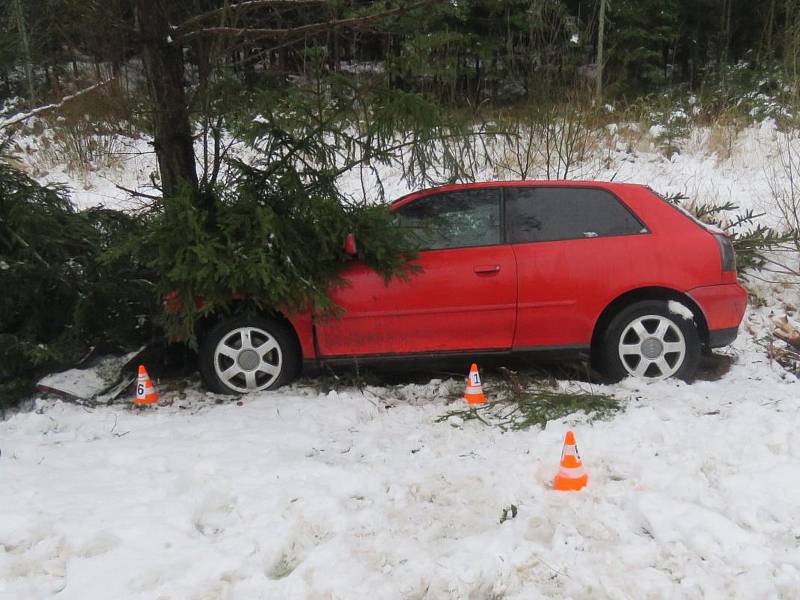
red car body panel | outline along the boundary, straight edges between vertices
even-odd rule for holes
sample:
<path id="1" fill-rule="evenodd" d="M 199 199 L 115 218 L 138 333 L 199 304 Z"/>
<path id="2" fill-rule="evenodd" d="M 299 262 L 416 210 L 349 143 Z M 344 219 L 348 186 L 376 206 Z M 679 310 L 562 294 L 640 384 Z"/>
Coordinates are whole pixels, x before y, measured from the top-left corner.
<path id="1" fill-rule="evenodd" d="M 335 288 L 331 293 L 332 300 L 345 311 L 339 317 L 316 322 L 319 353 L 323 356 L 387 354 L 465 350 L 510 349 L 514 335 L 517 305 L 517 276 L 514 252 L 509 244 L 422 252 L 415 263 L 420 269 L 406 280 L 394 279 L 387 284 L 381 276 L 362 264 L 355 264 L 345 276 L 350 285 Z"/>
<path id="2" fill-rule="evenodd" d="M 719 285 L 699 287 L 689 291 L 688 296 L 693 299 L 703 312 L 710 330 L 728 329 L 738 327 L 740 323 L 747 304 L 747 295 L 744 289 L 736 283 Z"/>
<path id="3" fill-rule="evenodd" d="M 600 188 L 614 194 L 648 229 L 640 234 L 427 251 L 421 251 L 415 263 L 422 269 L 405 280 L 395 278 L 389 282 L 356 260 L 345 274 L 346 284 L 331 291 L 332 300 L 344 310 L 340 317 L 325 319 L 305 314 L 288 316 L 299 337 L 305 359 L 466 351 L 525 350 L 589 347 L 597 322 L 606 307 L 624 294 L 644 288 L 662 288 L 686 295 L 701 309 L 709 330 L 728 330 L 739 326 L 746 306 L 746 293 L 736 282 L 736 272 L 723 272 L 718 243 L 710 232 L 661 199 L 645 186 L 602 182 L 547 182 L 519 181 L 447 186 L 412 194 L 392 203 L 392 211 L 429 195 L 474 188 L 567 186 Z"/>

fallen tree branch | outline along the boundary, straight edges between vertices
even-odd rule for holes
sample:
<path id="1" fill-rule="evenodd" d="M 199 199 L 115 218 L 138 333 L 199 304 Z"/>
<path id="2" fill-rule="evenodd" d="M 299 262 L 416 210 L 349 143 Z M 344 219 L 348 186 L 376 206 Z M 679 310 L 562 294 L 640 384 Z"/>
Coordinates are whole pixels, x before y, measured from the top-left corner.
<path id="1" fill-rule="evenodd" d="M 118 189 L 129 194 L 134 197 L 138 197 L 153 200 L 160 201 L 163 199 L 161 196 L 157 196 L 134 190 L 115 183 L 114 182 L 114 186 Z"/>
<path id="2" fill-rule="evenodd" d="M 179 26 L 175 28 L 177 35 L 183 35 L 193 28 L 202 27 L 203 23 L 217 19 L 221 19 L 229 15 L 241 16 L 243 14 L 263 8 L 292 7 L 302 7 L 318 5 L 327 5 L 329 0 L 247 0 L 237 3 L 224 6 L 190 18 Z"/>
<path id="3" fill-rule="evenodd" d="M 274 29 L 270 28 L 243 28 L 223 26 L 205 28 L 183 33 L 178 29 L 174 38 L 184 40 L 203 35 L 210 35 L 236 38 L 240 37 L 251 39 L 302 37 L 307 35 L 340 28 L 356 28 L 389 17 L 402 14 L 412 10 L 433 4 L 440 3 L 445 0 L 422 0 L 422 1 L 406 6 L 388 10 L 380 13 L 358 17 L 353 17 L 345 19 L 336 19 L 324 22 L 313 23 L 291 28 Z"/>
<path id="4" fill-rule="evenodd" d="M 0 131 L 8 127 L 25 121 L 41 113 L 51 110 L 63 107 L 68 102 L 76 98 L 108 84 L 116 78 L 112 77 L 111 79 L 100 82 L 62 98 L 59 102 L 38 107 L 26 113 L 20 113 L 5 121 L 0 121 Z"/>
<path id="5" fill-rule="evenodd" d="M 18 245 L 29 251 L 35 260 L 41 265 L 47 269 L 50 269 L 50 264 L 25 240 L 18 234 L 2 219 L 0 219 L 0 235 L 6 232 L 8 239 L 3 238 L 2 241 L 7 245 L 10 251 L 15 243 Z"/>

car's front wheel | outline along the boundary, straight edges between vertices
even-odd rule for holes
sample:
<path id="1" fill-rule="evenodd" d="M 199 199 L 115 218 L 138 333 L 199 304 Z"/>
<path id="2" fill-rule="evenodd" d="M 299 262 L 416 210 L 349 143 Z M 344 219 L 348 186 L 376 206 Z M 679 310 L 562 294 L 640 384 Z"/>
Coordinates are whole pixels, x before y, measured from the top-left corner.
<path id="1" fill-rule="evenodd" d="M 652 381 L 673 377 L 688 381 L 692 379 L 699 365 L 701 353 L 700 339 L 694 320 L 681 312 L 670 312 L 668 302 L 651 300 L 636 303 L 624 308 L 611 320 L 602 339 L 600 351 L 600 365 L 602 373 L 611 381 L 618 381 L 629 375 L 643 380 Z"/>
<path id="2" fill-rule="evenodd" d="M 276 319 L 256 316 L 240 316 L 222 320 L 213 327 L 202 340 L 199 355 L 199 370 L 207 388 L 217 393 L 236 394 L 275 389 L 289 382 L 296 377 L 300 369 L 300 351 L 290 327 L 284 322 Z"/>

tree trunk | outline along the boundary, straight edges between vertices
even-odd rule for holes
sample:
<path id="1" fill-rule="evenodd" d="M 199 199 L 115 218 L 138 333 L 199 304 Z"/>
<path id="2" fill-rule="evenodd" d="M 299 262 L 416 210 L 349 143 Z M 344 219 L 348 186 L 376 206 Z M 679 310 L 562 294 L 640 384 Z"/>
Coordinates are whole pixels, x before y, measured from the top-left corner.
<path id="1" fill-rule="evenodd" d="M 165 198 L 175 196 L 183 185 L 199 200 L 199 189 L 196 169 L 192 135 L 184 84 L 184 69 L 182 48 L 171 40 L 169 22 L 162 0 L 135 0 L 136 17 L 143 50 L 143 61 L 153 113 L 154 145 L 161 176 L 162 193 Z"/>
<path id="2" fill-rule="evenodd" d="M 595 89 L 596 100 L 598 104 L 602 101 L 603 60 L 604 61 L 603 51 L 604 49 L 604 34 L 605 22 L 606 0 L 600 0 L 600 4 L 598 20 L 598 40 L 597 47 L 596 70 L 596 91 Z"/>
<path id="3" fill-rule="evenodd" d="M 28 93 L 28 100 L 33 105 L 35 93 L 33 78 L 33 66 L 31 54 L 30 43 L 22 0 L 16 0 L 14 5 L 17 30 L 20 37 L 21 50 L 24 63 L 24 69 Z"/>
<path id="4" fill-rule="evenodd" d="M 775 17 L 776 4 L 776 0 L 770 0 L 769 8 L 766 19 L 765 28 L 762 38 L 762 43 L 759 47 L 764 49 L 763 56 L 758 56 L 758 64 L 763 64 L 770 61 L 773 56 L 773 33 Z"/>
<path id="5" fill-rule="evenodd" d="M 720 65 L 723 68 L 728 65 L 730 58 L 731 29 L 732 9 L 733 0 L 727 0 L 723 3 L 722 20 L 722 43 Z"/>

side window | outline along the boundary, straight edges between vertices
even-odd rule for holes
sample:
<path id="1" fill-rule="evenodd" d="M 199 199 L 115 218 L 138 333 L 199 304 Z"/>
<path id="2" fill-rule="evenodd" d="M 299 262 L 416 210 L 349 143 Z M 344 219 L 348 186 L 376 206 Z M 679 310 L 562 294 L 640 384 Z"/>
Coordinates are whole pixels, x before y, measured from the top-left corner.
<path id="1" fill-rule="evenodd" d="M 396 211 L 396 223 L 401 227 L 408 228 L 410 234 L 417 238 L 419 249 L 426 250 L 496 245 L 501 243 L 501 221 L 500 216 L 501 194 L 500 189 L 484 188 L 432 195 L 414 202 L 401 208 Z"/>
<path id="2" fill-rule="evenodd" d="M 609 192 L 600 189 L 559 187 L 520 188 L 512 187 L 506 190 L 507 229 L 510 243 L 523 243 L 638 234 L 648 232 L 643 224 Z"/>

